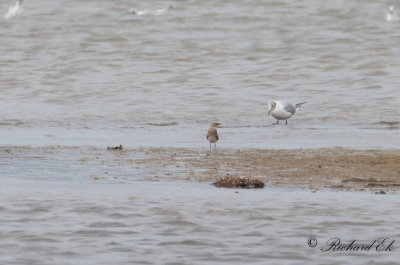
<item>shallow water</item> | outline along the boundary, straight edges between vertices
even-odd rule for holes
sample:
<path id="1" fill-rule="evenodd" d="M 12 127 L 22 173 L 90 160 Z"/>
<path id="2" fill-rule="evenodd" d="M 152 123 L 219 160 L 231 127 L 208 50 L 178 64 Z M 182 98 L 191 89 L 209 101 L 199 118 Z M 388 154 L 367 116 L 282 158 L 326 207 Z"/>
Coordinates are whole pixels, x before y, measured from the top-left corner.
<path id="1" fill-rule="evenodd" d="M 223 123 L 221 131 L 224 146 L 267 147 L 285 148 L 335 146 L 362 148 L 387 148 L 398 142 L 400 101 L 398 84 L 400 65 L 397 59 L 400 53 L 398 22 L 387 22 L 385 18 L 387 7 L 385 3 L 366 1 L 310 1 L 306 3 L 290 0 L 276 2 L 250 1 L 233 3 L 229 1 L 148 1 L 141 3 L 126 1 L 52 1 L 23 1 L 21 15 L 12 19 L 0 19 L 0 33 L 2 37 L 0 87 L 0 144 L 77 145 L 87 142 L 98 146 L 109 140 L 132 146 L 197 146 L 205 144 L 204 133 L 211 121 L 217 120 Z M 276 98 L 294 102 L 309 101 L 289 122 L 289 126 L 272 127 L 273 119 L 266 117 L 267 101 Z M 0 11 L 6 13 L 12 2 L 2 1 Z M 141 16 L 130 13 L 130 9 L 151 12 Z M 164 13 L 157 15 L 150 13 L 170 6 Z M 144 134 L 152 135 L 154 139 L 142 139 Z M 251 132 L 255 137 L 244 137 Z"/>
<path id="2" fill-rule="evenodd" d="M 241 190 L 237 193 L 231 189 L 219 189 L 206 184 L 151 182 L 137 182 L 130 184 L 83 184 L 55 182 L 16 180 L 1 178 L 1 194 L 0 262 L 6 264 L 196 264 L 387 264 L 396 264 L 399 258 L 399 229 L 397 209 L 400 205 L 398 195 L 323 191 L 315 193 L 306 190 L 286 189 Z M 343 241 L 373 242 L 376 238 L 387 237 L 396 240 L 393 251 L 379 253 L 375 251 L 360 253 L 321 252 L 321 248 L 330 237 L 339 237 Z M 311 249 L 307 244 L 308 237 L 316 237 L 320 246 Z"/>

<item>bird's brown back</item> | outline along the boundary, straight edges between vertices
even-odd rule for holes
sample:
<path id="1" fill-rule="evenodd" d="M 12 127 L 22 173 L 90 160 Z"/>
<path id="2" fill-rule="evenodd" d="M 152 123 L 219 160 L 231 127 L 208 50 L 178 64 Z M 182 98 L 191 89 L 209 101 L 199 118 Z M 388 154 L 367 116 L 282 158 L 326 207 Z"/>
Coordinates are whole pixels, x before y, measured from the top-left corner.
<path id="1" fill-rule="evenodd" d="M 218 141 L 219 139 L 216 127 L 214 126 L 210 126 L 209 130 L 208 128 L 207 138 L 210 143 L 214 143 Z"/>

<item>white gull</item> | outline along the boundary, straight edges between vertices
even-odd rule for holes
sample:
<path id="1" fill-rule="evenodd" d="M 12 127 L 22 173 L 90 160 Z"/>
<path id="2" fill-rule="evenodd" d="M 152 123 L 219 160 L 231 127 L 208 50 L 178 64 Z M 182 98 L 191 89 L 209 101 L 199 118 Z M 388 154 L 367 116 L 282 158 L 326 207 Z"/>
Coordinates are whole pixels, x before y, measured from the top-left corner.
<path id="1" fill-rule="evenodd" d="M 386 20 L 389 21 L 395 21 L 397 20 L 397 16 L 394 10 L 394 7 L 392 6 L 390 6 L 388 12 L 386 16 Z"/>
<path id="2" fill-rule="evenodd" d="M 132 9 L 134 8 L 129 9 L 129 13 L 139 16 L 150 15 L 158 16 L 163 14 L 167 12 L 167 11 L 172 9 L 174 7 L 170 6 L 168 7 L 159 9 L 151 10 L 140 10 Z"/>
<path id="3" fill-rule="evenodd" d="M 301 106 L 301 105 L 306 103 L 307 102 L 298 103 L 294 105 L 290 103 L 280 101 L 276 100 L 272 100 L 274 101 L 269 101 L 268 104 L 269 109 L 268 114 L 269 115 L 271 114 L 276 120 L 277 118 L 277 124 L 279 124 L 279 120 L 286 120 L 286 124 L 287 124 L 287 120 L 294 115 Z"/>
<path id="4" fill-rule="evenodd" d="M 9 7 L 9 9 L 8 11 L 4 16 L 5 19 L 9 19 L 17 16 L 21 13 L 21 9 L 20 6 L 23 0 L 17 0 L 16 3 L 16 5 L 14 6 Z"/>

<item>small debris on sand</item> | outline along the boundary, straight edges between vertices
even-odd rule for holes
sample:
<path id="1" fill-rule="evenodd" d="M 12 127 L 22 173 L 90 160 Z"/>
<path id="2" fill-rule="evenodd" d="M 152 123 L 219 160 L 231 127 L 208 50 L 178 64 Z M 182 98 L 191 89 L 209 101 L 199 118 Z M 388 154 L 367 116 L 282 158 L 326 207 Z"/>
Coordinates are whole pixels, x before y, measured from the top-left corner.
<path id="1" fill-rule="evenodd" d="M 108 150 L 122 150 L 123 149 L 122 145 L 117 146 L 112 147 L 108 146 L 107 149 Z"/>
<path id="2" fill-rule="evenodd" d="M 260 180 L 250 177 L 246 177 L 242 178 L 228 174 L 223 178 L 214 183 L 212 184 L 216 186 L 216 187 L 235 188 L 262 188 L 264 187 L 264 183 Z"/>
<path id="3" fill-rule="evenodd" d="M 101 177 L 93 175 L 91 175 L 90 178 L 94 180 L 102 180 L 107 179 L 105 177 Z"/>

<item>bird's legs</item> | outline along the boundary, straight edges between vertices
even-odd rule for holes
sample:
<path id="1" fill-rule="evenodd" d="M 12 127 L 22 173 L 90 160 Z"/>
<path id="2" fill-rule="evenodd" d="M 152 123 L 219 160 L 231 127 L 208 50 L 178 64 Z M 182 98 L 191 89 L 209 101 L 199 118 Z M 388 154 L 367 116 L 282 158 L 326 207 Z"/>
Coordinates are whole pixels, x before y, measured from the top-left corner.
<path id="1" fill-rule="evenodd" d="M 279 125 L 279 121 L 278 119 L 276 124 Z"/>
<path id="2" fill-rule="evenodd" d="M 210 152 L 212 152 L 212 143 L 210 143 Z M 214 152 L 216 149 L 216 143 L 214 143 Z"/>
<path id="3" fill-rule="evenodd" d="M 287 126 L 288 122 L 286 119 L 286 124 Z"/>

